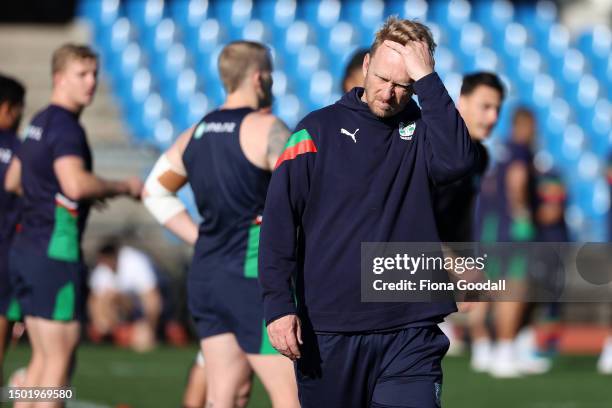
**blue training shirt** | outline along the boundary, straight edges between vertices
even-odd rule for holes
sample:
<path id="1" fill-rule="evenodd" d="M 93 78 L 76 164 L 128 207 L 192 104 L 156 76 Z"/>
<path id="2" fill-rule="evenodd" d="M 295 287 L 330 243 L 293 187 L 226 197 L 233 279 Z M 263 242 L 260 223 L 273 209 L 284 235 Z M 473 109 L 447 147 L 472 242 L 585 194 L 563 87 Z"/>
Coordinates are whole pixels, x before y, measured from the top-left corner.
<path id="1" fill-rule="evenodd" d="M 77 262 L 81 260 L 81 240 L 90 208 L 90 202 L 86 200 L 78 202 L 69 199 L 62 190 L 54 170 L 54 161 L 65 156 L 76 156 L 82 159 L 87 170 L 92 171 L 92 158 L 85 132 L 78 120 L 78 115 L 60 106 L 52 104 L 35 115 L 27 129 L 25 139 L 22 144 L 18 156 L 22 163 L 23 211 L 22 231 L 15 240 L 15 246 L 32 254 L 43 255 L 55 260 L 70 262 Z"/>
<path id="2" fill-rule="evenodd" d="M 0 223 L 0 243 L 6 243 L 10 241 L 14 235 L 15 229 L 19 219 L 20 211 L 20 199 L 15 195 L 4 190 L 4 182 L 8 168 L 12 158 L 17 154 L 20 143 L 18 137 L 14 132 L 6 130 L 0 130 Z"/>

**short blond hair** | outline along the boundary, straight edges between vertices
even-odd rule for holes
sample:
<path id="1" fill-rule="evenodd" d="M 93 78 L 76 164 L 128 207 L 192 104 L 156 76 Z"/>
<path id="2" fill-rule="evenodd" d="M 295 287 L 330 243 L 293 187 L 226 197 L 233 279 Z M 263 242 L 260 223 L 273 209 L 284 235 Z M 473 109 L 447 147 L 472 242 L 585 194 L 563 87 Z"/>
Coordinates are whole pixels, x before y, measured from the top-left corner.
<path id="1" fill-rule="evenodd" d="M 267 47 L 261 43 L 250 41 L 234 41 L 225 46 L 219 56 L 218 63 L 219 75 L 228 94 L 238 89 L 248 73 L 253 69 L 271 69 L 271 61 L 269 51 Z"/>
<path id="2" fill-rule="evenodd" d="M 69 61 L 75 60 L 92 59 L 96 61 L 98 60 L 98 56 L 96 52 L 92 50 L 89 46 L 70 43 L 66 43 L 54 51 L 52 58 L 52 75 L 64 70 Z"/>
<path id="3" fill-rule="evenodd" d="M 430 52 L 433 57 L 436 46 L 433 36 L 429 28 L 425 25 L 415 20 L 400 19 L 398 16 L 390 16 L 385 22 L 383 26 L 377 31 L 374 42 L 370 48 L 370 53 L 372 57 L 377 49 L 382 45 L 385 40 L 393 41 L 405 45 L 410 41 L 423 41 L 427 43 Z"/>

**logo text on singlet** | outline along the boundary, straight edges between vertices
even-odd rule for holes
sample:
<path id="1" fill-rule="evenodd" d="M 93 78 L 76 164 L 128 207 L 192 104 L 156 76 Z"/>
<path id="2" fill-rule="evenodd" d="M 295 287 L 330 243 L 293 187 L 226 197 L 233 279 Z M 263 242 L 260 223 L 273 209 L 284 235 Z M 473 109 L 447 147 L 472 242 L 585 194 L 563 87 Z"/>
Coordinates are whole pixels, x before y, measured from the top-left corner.
<path id="1" fill-rule="evenodd" d="M 199 139 L 205 132 L 212 133 L 230 133 L 234 131 L 236 124 L 235 122 L 202 122 L 196 129 L 194 133 L 194 138 Z"/>
<path id="2" fill-rule="evenodd" d="M 38 141 L 40 141 L 42 136 L 43 129 L 39 127 L 31 125 L 27 127 L 26 132 L 26 139 L 32 139 Z"/>
<path id="3" fill-rule="evenodd" d="M 12 156 L 12 152 L 10 149 L 0 148 L 0 162 L 6 164 L 8 164 L 10 161 Z"/>

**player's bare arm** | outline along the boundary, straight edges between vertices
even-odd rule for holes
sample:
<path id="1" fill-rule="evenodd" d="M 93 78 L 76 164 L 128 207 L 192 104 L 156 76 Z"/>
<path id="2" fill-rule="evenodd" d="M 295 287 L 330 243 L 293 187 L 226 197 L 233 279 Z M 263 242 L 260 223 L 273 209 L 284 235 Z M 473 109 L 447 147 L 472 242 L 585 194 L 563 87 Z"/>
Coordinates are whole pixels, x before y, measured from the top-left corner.
<path id="1" fill-rule="evenodd" d="M 22 195 L 23 192 L 21 184 L 21 161 L 17 157 L 13 157 L 10 164 L 5 177 L 4 183 L 4 187 L 6 191 L 11 192 L 18 195 Z"/>
<path id="2" fill-rule="evenodd" d="M 283 121 L 277 118 L 275 118 L 268 131 L 267 152 L 266 152 L 269 168 L 274 169 L 277 161 L 282 152 L 287 141 L 290 135 L 290 131 Z"/>
<path id="3" fill-rule="evenodd" d="M 108 198 L 122 195 L 126 195 L 138 200 L 142 187 L 142 183 L 138 177 L 133 176 L 121 181 L 116 181 L 106 180 L 97 176 L 86 169 L 82 158 L 75 156 L 64 156 L 54 161 L 54 170 L 63 192 L 71 199 L 76 201 L 89 199 L 92 200 Z"/>
<path id="4" fill-rule="evenodd" d="M 248 160 L 256 166 L 266 170 L 273 170 L 277 161 L 290 134 L 289 130 L 282 120 L 271 114 L 266 112 L 259 111 L 251 114 L 246 117 L 241 125 L 240 140 L 241 147 Z"/>
<path id="5" fill-rule="evenodd" d="M 186 242 L 192 245 L 196 242 L 198 234 L 197 226 L 176 194 L 187 182 L 187 173 L 182 160 L 182 156 L 191 138 L 195 127 L 191 127 L 181 134 L 176 141 L 166 152 L 161 155 L 146 180 L 143 192 L 143 202 L 151 214 L 155 217 L 157 221 Z"/>

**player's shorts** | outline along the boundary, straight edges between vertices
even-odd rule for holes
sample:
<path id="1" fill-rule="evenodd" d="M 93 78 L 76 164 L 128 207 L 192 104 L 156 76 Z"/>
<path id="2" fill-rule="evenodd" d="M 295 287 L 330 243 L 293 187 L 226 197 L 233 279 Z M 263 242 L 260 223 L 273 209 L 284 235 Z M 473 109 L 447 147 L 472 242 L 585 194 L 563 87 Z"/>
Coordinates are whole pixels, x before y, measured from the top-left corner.
<path id="1" fill-rule="evenodd" d="M 388 332 L 363 334 L 319 333 L 303 330 L 304 344 L 301 357 L 295 364 L 300 404 L 304 408 L 361 408 L 392 408 L 436 408 L 441 406 L 442 376 L 441 362 L 449 347 L 449 341 L 437 325 L 421 327 L 410 327 Z"/>
<path id="2" fill-rule="evenodd" d="M 10 246 L 8 242 L 0 243 L 0 316 L 6 317 L 8 320 L 17 321 L 21 319 L 21 310 L 15 297 L 12 283 L 10 277 L 8 262 L 9 252 L 9 248 Z"/>
<path id="3" fill-rule="evenodd" d="M 263 304 L 257 279 L 230 276 L 220 278 L 216 277 L 206 281 L 189 279 L 187 284 L 189 309 L 194 321 L 197 333 L 200 339 L 226 333 L 233 333 L 243 351 L 249 354 L 278 354 L 271 345 L 268 338 L 263 316 Z"/>
<path id="4" fill-rule="evenodd" d="M 16 297 L 24 316 L 34 316 L 50 320 L 67 322 L 77 320 L 81 320 L 84 316 L 84 311 L 86 291 L 85 285 L 86 269 L 83 263 L 59 261 L 13 247 L 9 255 L 9 266 Z"/>

